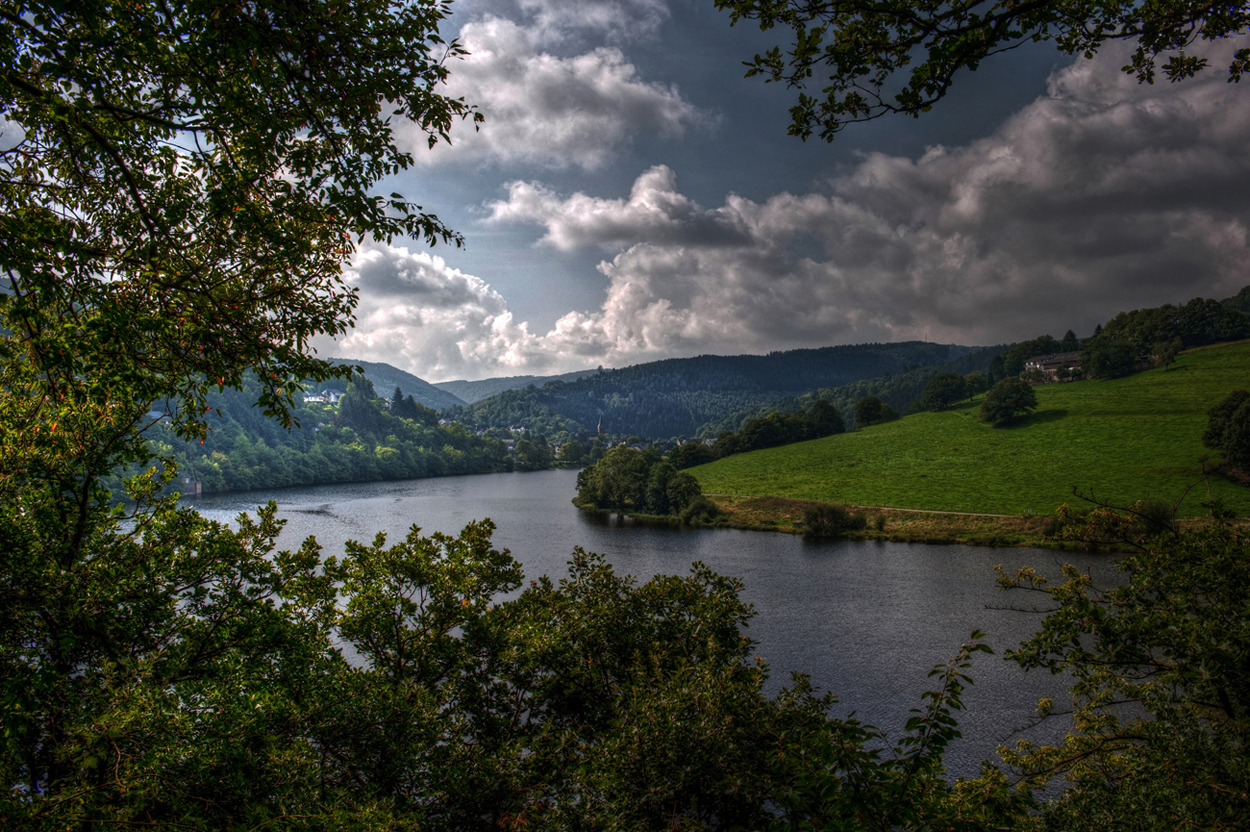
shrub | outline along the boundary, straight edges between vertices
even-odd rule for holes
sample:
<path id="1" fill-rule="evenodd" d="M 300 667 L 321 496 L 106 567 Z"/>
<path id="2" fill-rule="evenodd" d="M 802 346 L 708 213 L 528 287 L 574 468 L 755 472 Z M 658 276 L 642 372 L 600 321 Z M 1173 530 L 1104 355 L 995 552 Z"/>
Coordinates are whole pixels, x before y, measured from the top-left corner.
<path id="1" fill-rule="evenodd" d="M 851 513 L 841 506 L 825 504 L 808 508 L 803 515 L 804 535 L 808 537 L 834 537 L 848 532 L 865 530 L 867 524 L 866 519 L 860 515 Z"/>
<path id="2" fill-rule="evenodd" d="M 708 523 L 716 519 L 720 514 L 720 509 L 710 499 L 700 494 L 692 500 L 681 513 L 681 520 L 686 523 Z"/>
<path id="3" fill-rule="evenodd" d="M 1134 525 L 1137 532 L 1143 535 L 1150 536 L 1168 532 L 1175 532 L 1177 528 L 1174 513 L 1173 506 L 1163 499 L 1153 498 L 1136 502 L 1129 510 L 1138 517 L 1138 521 Z"/>
<path id="4" fill-rule="evenodd" d="M 1245 469 L 1250 469 L 1250 392 L 1244 389 L 1239 389 L 1232 392 L 1218 404 L 1208 411 L 1209 421 L 1208 427 L 1201 438 L 1207 447 L 1223 451 L 1226 460 L 1234 466 Z"/>

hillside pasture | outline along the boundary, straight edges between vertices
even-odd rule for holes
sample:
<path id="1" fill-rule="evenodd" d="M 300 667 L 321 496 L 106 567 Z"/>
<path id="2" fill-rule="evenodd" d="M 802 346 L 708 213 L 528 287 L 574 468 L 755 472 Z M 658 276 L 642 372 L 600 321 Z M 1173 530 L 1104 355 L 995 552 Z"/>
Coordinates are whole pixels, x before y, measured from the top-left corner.
<path id="1" fill-rule="evenodd" d="M 1179 516 L 1203 515 L 1202 501 L 1217 495 L 1244 517 L 1250 510 L 1250 488 L 1213 476 L 1205 483 L 1202 477 L 1219 455 L 1203 447 L 1200 438 L 1207 422 L 1206 411 L 1235 388 L 1250 386 L 1250 340 L 1187 351 L 1172 366 L 1114 380 L 1093 380 L 1039 386 L 1037 411 L 1013 426 L 994 428 L 977 418 L 983 395 L 941 411 L 916 414 L 897 421 L 823 439 L 734 456 L 691 469 L 707 494 L 734 496 L 770 496 L 868 506 L 1019 515 L 1051 513 L 1061 503 L 1081 505 L 1073 490 L 1120 506 L 1148 498 L 1181 501 Z"/>

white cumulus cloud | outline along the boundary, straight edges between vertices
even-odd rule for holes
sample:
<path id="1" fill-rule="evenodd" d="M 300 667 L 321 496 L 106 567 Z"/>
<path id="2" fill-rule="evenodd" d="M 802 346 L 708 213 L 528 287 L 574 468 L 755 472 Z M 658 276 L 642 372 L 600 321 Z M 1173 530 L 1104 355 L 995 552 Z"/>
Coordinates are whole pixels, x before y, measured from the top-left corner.
<path id="1" fill-rule="evenodd" d="M 431 380 L 516 374 L 554 363 L 524 323 L 515 323 L 503 297 L 481 279 L 450 267 L 441 257 L 379 242 L 361 246 L 344 278 L 359 289 L 361 298 L 355 328 L 337 341 L 334 350 L 355 359 L 386 362 L 411 371 Z"/>
<path id="2" fill-rule="evenodd" d="M 741 351 L 875 339 L 927 338 L 990 344 L 1072 327 L 1085 332 L 1123 308 L 1233 294 L 1250 280 L 1250 98 L 1217 76 L 1177 85 L 1141 86 L 1118 71 L 1125 57 L 1110 52 L 1055 74 L 1048 94 L 1024 109 L 990 136 L 958 148 L 934 147 L 917 160 L 872 153 L 825 194 L 779 194 L 759 203 L 731 194 L 719 208 L 703 209 L 679 192 L 673 171 L 657 166 L 638 178 L 628 198 L 605 199 L 576 193 L 563 197 L 536 183 L 510 183 L 506 199 L 488 204 L 491 222 L 530 222 L 544 230 L 539 242 L 561 250 L 611 246 L 620 252 L 599 267 L 612 280 L 603 309 L 571 317 L 574 330 L 597 333 L 608 356 L 721 349 Z"/>
<path id="3" fill-rule="evenodd" d="M 672 86 L 646 81 L 618 47 L 602 46 L 580 54 L 563 57 L 541 49 L 542 31 L 498 17 L 488 17 L 465 24 L 459 38 L 470 54 L 454 64 L 444 93 L 476 105 L 487 119 L 477 133 L 465 125 L 453 131 L 452 142 L 424 151 L 425 134 L 414 124 L 398 125 L 397 137 L 415 150 L 419 163 L 433 165 L 450 162 L 534 164 L 550 168 L 578 167 L 592 171 L 603 167 L 639 131 L 676 139 L 707 118 Z"/>
<path id="4" fill-rule="evenodd" d="M 736 237 L 731 229 L 719 221 L 717 212 L 706 211 L 678 191 L 675 171 L 661 164 L 651 168 L 636 179 L 627 199 L 603 199 L 576 193 L 566 199 L 538 182 L 512 182 L 507 184 L 508 199 L 489 202 L 487 222 L 527 222 L 541 224 L 547 229 L 540 242 L 565 251 L 590 246 L 617 247 L 641 240 L 675 242 L 681 240 L 711 243 L 718 241 L 728 242 Z"/>
<path id="5" fill-rule="evenodd" d="M 434 378 L 560 371 L 602 364 L 613 366 L 677 355 L 751 352 L 839 343 L 916 338 L 962 343 L 999 343 L 1073 328 L 1081 335 L 1122 309 L 1232 295 L 1250 281 L 1250 97 L 1217 75 L 1176 85 L 1141 86 L 1118 71 L 1126 58 L 1113 49 L 1054 74 L 1048 92 L 984 138 L 959 147 L 934 147 L 917 159 L 872 153 L 821 193 L 780 193 L 759 202 L 729 193 L 718 207 L 703 207 L 681 192 L 674 171 L 661 165 L 642 172 L 627 195 L 559 194 L 538 182 L 511 182 L 504 198 L 487 204 L 487 223 L 532 225 L 553 252 L 600 251 L 608 288 L 600 309 L 568 312 L 545 334 L 514 321 L 503 298 L 480 279 L 452 269 L 436 257 L 377 246 L 363 253 L 356 266 L 364 298 L 357 330 L 348 339 L 356 357 L 390 361 Z M 1216 45 L 1220 54 L 1238 44 Z"/>

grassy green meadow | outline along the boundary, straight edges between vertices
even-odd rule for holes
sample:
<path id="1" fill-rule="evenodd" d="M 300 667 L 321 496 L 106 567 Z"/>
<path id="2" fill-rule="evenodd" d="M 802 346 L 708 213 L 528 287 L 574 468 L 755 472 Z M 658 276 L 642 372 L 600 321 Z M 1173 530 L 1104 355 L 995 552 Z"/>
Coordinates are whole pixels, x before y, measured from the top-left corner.
<path id="1" fill-rule="evenodd" d="M 1197 349 L 1182 354 L 1170 368 L 1151 370 L 1118 380 L 1095 380 L 1038 386 L 1039 409 L 1014 427 L 994 428 L 977 420 L 981 396 L 942 412 L 923 413 L 851 433 L 734 456 L 691 469 L 706 494 L 734 496 L 770 496 L 868 506 L 1005 514 L 1050 514 L 1060 503 L 1081 504 L 1072 494 L 1072 488 L 1122 506 L 1142 498 L 1162 498 L 1174 503 L 1192 486 L 1180 509 L 1181 517 L 1205 514 L 1200 504 L 1210 494 L 1220 496 L 1243 517 L 1250 513 L 1250 488 L 1214 477 L 1204 484 L 1201 456 L 1219 457 L 1200 443 L 1208 409 L 1237 387 L 1250 387 L 1250 345 L 1250 341 Z"/>

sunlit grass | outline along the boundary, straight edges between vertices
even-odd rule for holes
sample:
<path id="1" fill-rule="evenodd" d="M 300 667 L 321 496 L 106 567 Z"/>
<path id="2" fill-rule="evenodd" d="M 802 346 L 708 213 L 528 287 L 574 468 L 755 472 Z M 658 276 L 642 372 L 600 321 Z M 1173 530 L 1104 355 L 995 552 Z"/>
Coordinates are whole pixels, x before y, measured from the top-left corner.
<path id="1" fill-rule="evenodd" d="M 1220 496 L 1242 516 L 1250 512 L 1250 488 L 1214 478 L 1203 484 L 1202 456 L 1219 457 L 1201 445 L 1207 410 L 1236 387 L 1250 387 L 1250 341 L 1189 351 L 1167 370 L 1150 370 L 1124 379 L 1038 386 L 1039 410 L 1015 427 L 993 428 L 977 419 L 980 397 L 944 412 L 919 414 L 856 432 L 732 457 L 692 469 L 707 494 L 766 495 L 873 506 L 1008 514 L 1049 513 L 1061 503 L 1077 503 L 1072 488 L 1121 506 L 1149 496 L 1175 502 L 1191 488 L 1180 509 L 1182 517 L 1204 514 L 1200 503 L 1210 494 Z"/>

